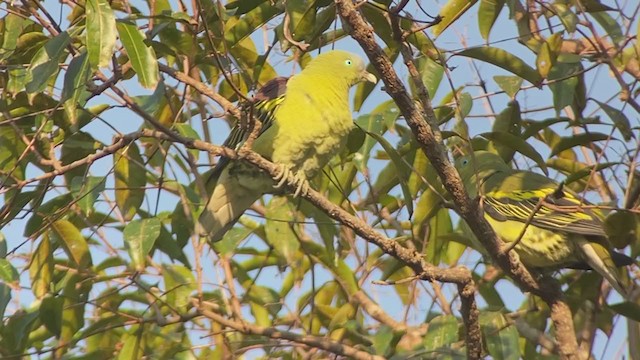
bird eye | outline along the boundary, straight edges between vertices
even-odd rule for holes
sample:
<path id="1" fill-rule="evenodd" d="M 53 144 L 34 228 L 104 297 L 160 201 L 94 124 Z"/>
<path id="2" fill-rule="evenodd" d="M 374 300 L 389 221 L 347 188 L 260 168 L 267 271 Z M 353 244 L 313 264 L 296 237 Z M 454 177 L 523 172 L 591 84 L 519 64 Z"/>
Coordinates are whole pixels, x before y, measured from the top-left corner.
<path id="1" fill-rule="evenodd" d="M 461 163 L 463 166 L 468 164 L 469 163 L 469 159 L 463 159 L 461 162 Z"/>
<path id="2" fill-rule="evenodd" d="M 348 66 L 352 65 L 352 60 L 348 59 L 345 61 L 346 66 L 347 65 Z"/>

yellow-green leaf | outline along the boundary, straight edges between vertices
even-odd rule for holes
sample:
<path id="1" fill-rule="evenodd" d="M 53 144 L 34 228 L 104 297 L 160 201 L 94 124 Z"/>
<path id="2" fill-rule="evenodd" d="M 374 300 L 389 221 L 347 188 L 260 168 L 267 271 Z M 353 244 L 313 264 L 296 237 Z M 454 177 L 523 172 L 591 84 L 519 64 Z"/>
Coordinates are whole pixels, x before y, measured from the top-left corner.
<path id="1" fill-rule="evenodd" d="M 62 32 L 45 43 L 34 56 L 27 71 L 26 83 L 26 89 L 28 93 L 38 93 L 44 90 L 51 77 L 57 74 L 59 69 L 59 63 L 63 60 L 62 57 L 67 55 L 66 51 L 66 47 L 69 43 L 71 39 L 67 32 Z"/>
<path id="2" fill-rule="evenodd" d="M 484 40 L 488 40 L 490 32 L 503 7 L 505 3 L 505 0 L 481 0 L 480 5 L 478 11 L 478 22 L 480 34 Z"/>
<path id="3" fill-rule="evenodd" d="M 53 274 L 54 266 L 54 261 L 49 236 L 45 235 L 40 242 L 36 250 L 32 255 L 31 261 L 29 267 L 29 273 L 32 284 L 31 285 L 32 291 L 37 298 L 42 298 L 49 292 Z"/>
<path id="4" fill-rule="evenodd" d="M 155 218 L 147 218 L 149 219 L 134 220 L 127 224 L 123 231 L 123 237 L 128 246 L 128 250 L 132 263 L 134 269 L 141 271 L 144 269 L 146 262 L 146 258 L 160 234 L 162 225 L 159 219 Z"/>
<path id="5" fill-rule="evenodd" d="M 116 22 L 114 14 L 109 2 L 106 0 L 86 0 L 86 37 L 87 51 L 89 55 L 89 60 L 92 69 L 109 66 L 117 38 L 116 29 Z"/>
<path id="6" fill-rule="evenodd" d="M 159 79 L 158 65 L 155 52 L 152 47 L 146 44 L 144 35 L 140 31 L 134 23 L 122 21 L 117 21 L 116 24 L 120 39 L 124 47 L 131 62 L 133 69 L 138 76 L 139 83 L 145 88 L 152 89 L 157 86 Z"/>
<path id="7" fill-rule="evenodd" d="M 52 224 L 53 234 L 65 251 L 67 255 L 75 264 L 79 269 L 83 269 L 87 267 L 91 264 L 91 255 L 89 252 L 87 241 L 78 229 L 72 223 L 67 220 L 59 220 Z"/>
<path id="8" fill-rule="evenodd" d="M 299 227 L 296 205 L 285 197 L 273 197 L 267 206 L 265 214 L 266 219 L 265 228 L 266 237 L 268 242 L 275 250 L 278 255 L 284 257 L 284 263 L 292 264 L 300 259 L 302 255 L 299 251 L 300 245 L 295 229 Z"/>
<path id="9" fill-rule="evenodd" d="M 577 146 L 587 146 L 594 142 L 606 140 L 609 138 L 609 135 L 601 133 L 591 132 L 589 133 L 578 134 L 568 137 L 562 137 L 558 143 L 553 146 L 550 156 L 553 156 L 565 150 L 570 149 Z"/>
<path id="10" fill-rule="evenodd" d="M 143 166 L 143 160 L 135 143 L 131 143 L 126 149 L 120 150 L 114 155 L 115 183 L 116 187 L 115 191 L 116 195 L 116 204 L 120 210 L 125 220 L 131 220 L 136 213 L 144 198 L 146 179 L 146 172 Z"/>
<path id="11" fill-rule="evenodd" d="M 476 47 L 461 51 L 457 55 L 474 58 L 495 65 L 523 78 L 536 86 L 540 86 L 543 79 L 538 72 L 518 57 L 502 49 L 488 46 L 481 47 Z"/>
<path id="12" fill-rule="evenodd" d="M 435 36 L 439 35 L 447 28 L 457 19 L 461 16 L 478 1 L 476 0 L 448 0 L 446 4 L 442 8 L 440 11 L 439 16 L 442 17 L 442 21 L 431 28 L 432 31 Z"/>

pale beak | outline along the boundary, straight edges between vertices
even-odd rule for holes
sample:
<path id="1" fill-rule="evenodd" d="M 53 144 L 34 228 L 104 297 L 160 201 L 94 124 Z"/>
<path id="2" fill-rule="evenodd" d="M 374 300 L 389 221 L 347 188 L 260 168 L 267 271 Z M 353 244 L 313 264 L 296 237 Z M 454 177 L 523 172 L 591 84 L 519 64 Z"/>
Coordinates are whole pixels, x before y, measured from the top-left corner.
<path id="1" fill-rule="evenodd" d="M 361 75 L 361 80 L 363 81 L 367 81 L 375 84 L 376 82 L 377 84 L 377 80 L 376 76 L 366 71 L 363 71 Z"/>

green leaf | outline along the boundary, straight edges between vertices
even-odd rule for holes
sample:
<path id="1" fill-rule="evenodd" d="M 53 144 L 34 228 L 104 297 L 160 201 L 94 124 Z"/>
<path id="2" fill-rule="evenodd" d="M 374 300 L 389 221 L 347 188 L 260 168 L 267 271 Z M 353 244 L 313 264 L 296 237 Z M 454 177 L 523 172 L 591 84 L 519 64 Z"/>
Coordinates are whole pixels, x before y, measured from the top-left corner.
<path id="1" fill-rule="evenodd" d="M 617 313 L 637 322 L 640 322 L 640 305 L 630 302 L 625 302 L 609 305 L 608 307 Z"/>
<path id="2" fill-rule="evenodd" d="M 618 249 L 623 249 L 631 243 L 635 241 L 636 237 L 636 231 L 638 223 L 638 216 L 632 212 L 624 211 L 614 211 L 616 212 L 609 213 L 605 219 L 604 226 L 605 231 L 609 240 L 614 247 Z"/>
<path id="3" fill-rule="evenodd" d="M 48 296 L 43 299 L 40 305 L 39 312 L 39 318 L 48 330 L 54 334 L 58 338 L 61 334 L 64 298 L 60 296 Z"/>
<path id="4" fill-rule="evenodd" d="M 2 232 L 0 232 L 0 258 L 5 258 L 7 254 L 7 249 L 8 251 L 6 239 Z M 1 312 L 0 314 L 1 316 Z"/>
<path id="5" fill-rule="evenodd" d="M 374 132 L 381 135 L 387 130 L 385 123 L 385 117 L 389 116 L 393 117 L 394 113 L 396 118 L 400 114 L 393 100 L 388 100 L 377 106 L 376 109 L 369 114 L 360 116 L 356 119 L 355 124 L 362 129 L 365 133 Z M 375 139 L 371 137 L 367 137 L 358 153 L 362 156 L 356 158 L 359 167 L 364 168 L 368 162 L 371 155 L 371 150 L 376 143 Z"/>
<path id="6" fill-rule="evenodd" d="M 36 207 L 34 213 L 28 221 L 25 227 L 24 234 L 25 237 L 38 236 L 44 231 L 49 228 L 51 223 L 60 212 L 64 211 L 68 208 L 68 204 L 72 201 L 72 197 L 67 193 L 54 198 Z"/>
<path id="7" fill-rule="evenodd" d="M 86 13 L 86 39 L 87 51 L 89 55 L 89 61 L 93 70 L 99 67 L 108 67 L 110 64 L 117 38 L 115 16 L 108 0 L 87 0 L 85 9 Z"/>
<path id="8" fill-rule="evenodd" d="M 589 13 L 593 12 L 608 11 L 616 11 L 616 9 L 601 3 L 601 0 L 581 0 L 580 3 L 582 7 L 583 7 L 585 12 Z"/>
<path id="9" fill-rule="evenodd" d="M 627 39 L 626 38 L 623 32 L 619 23 L 611 15 L 603 11 L 595 12 L 590 14 L 598 23 L 604 30 L 604 34 L 608 35 L 614 43 L 619 44 Z"/>
<path id="10" fill-rule="evenodd" d="M 542 78 L 547 78 L 550 71 L 552 67 L 556 62 L 557 56 L 553 56 L 553 55 L 548 44 L 546 42 L 542 43 L 537 57 L 536 58 L 536 67 L 539 73 Z"/>
<path id="11" fill-rule="evenodd" d="M 141 343 L 142 339 L 139 334 L 139 330 L 137 326 L 131 328 L 128 332 L 123 335 L 120 342 L 122 346 L 118 353 L 116 360 L 123 360 L 140 359 L 145 357 L 144 350 L 145 346 Z"/>
<path id="12" fill-rule="evenodd" d="M 251 286 L 247 290 L 247 295 L 250 300 L 255 303 L 266 308 L 269 313 L 274 316 L 278 314 L 278 313 L 282 307 L 282 303 L 280 302 L 280 298 L 278 293 L 272 289 L 264 286 L 259 285 L 255 285 L 252 281 L 246 284 Z"/>
<path id="13" fill-rule="evenodd" d="M 122 21 L 117 21 L 116 24 L 121 41 L 131 62 L 132 67 L 138 76 L 138 81 L 144 88 L 153 89 L 157 86 L 159 79 L 159 73 L 157 59 L 153 48 L 146 44 L 144 35 L 138 30 L 137 26 L 133 23 Z"/>
<path id="14" fill-rule="evenodd" d="M 186 267 L 191 268 L 191 266 L 188 259 L 185 255 L 178 243 L 165 228 L 164 225 L 161 229 L 160 234 L 155 244 L 155 248 L 161 251 L 169 256 L 173 260 L 177 260 L 183 263 Z"/>
<path id="15" fill-rule="evenodd" d="M 367 81 L 368 82 L 360 82 L 356 87 L 354 98 L 354 111 L 359 112 L 362 108 L 362 106 L 367 98 L 368 98 L 374 89 L 376 85 L 372 83 Z M 399 48 L 385 48 L 384 51 L 389 57 L 392 64 L 396 60 L 399 54 Z M 366 70 L 367 71 L 376 74 L 372 64 L 368 64 Z"/>
<path id="16" fill-rule="evenodd" d="M 290 29 L 290 33 L 294 40 L 300 41 L 305 40 L 308 35 L 313 29 L 316 18 L 317 6 L 318 0 L 286 0 L 285 5 L 286 11 L 290 19 L 289 25 Z"/>
<path id="17" fill-rule="evenodd" d="M 558 143 L 553 146 L 550 156 L 551 157 L 558 154 L 563 151 L 570 149 L 577 146 L 587 146 L 593 142 L 606 140 L 610 138 L 610 136 L 606 134 L 592 132 L 590 133 L 576 134 L 572 136 L 568 137 L 562 137 Z"/>
<path id="18" fill-rule="evenodd" d="M 275 250 L 278 255 L 284 257 L 285 263 L 289 264 L 293 264 L 299 260 L 302 254 L 300 252 L 300 244 L 296 233 L 295 228 L 299 228 L 296 205 L 285 197 L 277 196 L 272 198 L 267 206 L 265 214 L 266 219 L 265 228 L 266 238 L 268 242 Z"/>
<path id="19" fill-rule="evenodd" d="M 2 317 L 5 318 L 4 315 L 6 308 L 6 307 L 9 303 L 11 299 L 11 288 L 4 282 L 0 282 L 0 316 L 4 316 Z"/>
<path id="20" fill-rule="evenodd" d="M 489 354 L 495 359 L 516 360 L 520 358 L 519 343 L 519 336 L 515 327 L 509 324 L 503 314 L 496 312 L 480 312 L 480 323 Z"/>
<path id="21" fill-rule="evenodd" d="M 8 70 L 9 78 L 5 91 L 15 97 L 19 92 L 24 91 L 27 81 L 27 69 L 23 67 L 13 67 Z"/>
<path id="22" fill-rule="evenodd" d="M 483 133 L 479 135 L 487 139 L 500 144 L 506 147 L 517 151 L 533 160 L 546 173 L 548 172 L 546 164 L 542 157 L 533 146 L 521 138 L 506 132 L 497 132 L 491 132 Z"/>
<path id="23" fill-rule="evenodd" d="M 78 105 L 83 106 L 85 105 L 89 92 L 87 89 L 87 82 L 91 74 L 89 63 L 89 58 L 86 52 L 84 52 L 78 56 L 73 58 L 70 63 L 65 74 L 63 92 L 62 91 L 61 101 L 65 102 L 65 110 L 73 125 L 77 122 L 77 117 L 76 110 Z"/>
<path id="24" fill-rule="evenodd" d="M 110 106 L 106 104 L 101 104 L 80 110 L 77 117 L 75 127 L 77 129 L 81 129 L 95 118 L 99 116 L 101 113 L 110 108 Z"/>
<path id="25" fill-rule="evenodd" d="M 32 255 L 31 261 L 29 267 L 29 273 L 31 281 L 31 289 L 36 298 L 42 298 L 49 292 L 53 277 L 54 267 L 53 250 L 51 247 L 49 236 L 45 234 L 39 244 L 36 250 Z"/>
<path id="26" fill-rule="evenodd" d="M 478 284 L 478 291 L 479 293 L 487 304 L 489 310 L 495 309 L 496 310 L 502 309 L 506 306 L 503 301 L 500 292 L 496 288 L 496 280 L 488 282 L 483 281 Z"/>
<path id="27" fill-rule="evenodd" d="M 65 344 L 72 339 L 83 326 L 85 322 L 85 307 L 87 302 L 88 294 L 91 289 L 92 282 L 85 279 L 80 273 L 68 272 L 63 280 L 64 286 L 61 297 L 64 299 L 62 317 L 62 326 L 60 334 L 60 341 Z M 61 349 L 61 351 L 66 351 L 66 349 Z"/>
<path id="28" fill-rule="evenodd" d="M 214 243 L 213 247 L 217 253 L 219 253 L 222 255 L 230 255 L 234 254 L 237 250 L 239 244 L 255 231 L 255 229 L 244 227 L 238 227 L 236 226 L 227 231 L 224 236 L 223 239 L 215 243 Z"/>
<path id="29" fill-rule="evenodd" d="M 382 146 L 386 153 L 390 158 L 392 163 L 395 167 L 397 176 L 398 176 L 400 185 L 403 193 L 405 205 L 410 217 L 413 215 L 413 197 L 408 186 L 408 182 L 411 171 L 410 167 L 400 155 L 396 149 L 385 138 L 378 134 L 373 132 L 365 132 L 372 137 Z"/>
<path id="30" fill-rule="evenodd" d="M 0 259 L 0 280 L 6 283 L 13 283 L 19 280 L 19 274 L 15 268 L 8 260 L 4 259 Z"/>
<path id="31" fill-rule="evenodd" d="M 123 150 L 118 150 L 114 156 L 115 182 L 116 204 L 120 210 L 125 220 L 131 220 L 142 203 L 144 198 L 146 179 L 146 171 L 144 168 L 144 162 L 135 143 L 133 143 Z"/>
<path id="32" fill-rule="evenodd" d="M 571 123 L 571 119 L 564 117 L 555 117 L 537 121 L 526 121 L 527 126 L 525 130 L 521 136 L 524 140 L 526 140 L 533 136 L 537 135 L 541 131 L 550 128 L 552 125 L 563 122 Z"/>
<path id="33" fill-rule="evenodd" d="M 147 218 L 149 219 L 134 220 L 128 223 L 123 230 L 123 236 L 128 246 L 128 251 L 132 261 L 133 268 L 139 271 L 143 271 L 146 263 L 146 258 L 160 234 L 162 225 L 160 220 L 156 218 Z"/>
<path id="34" fill-rule="evenodd" d="M 473 99 L 471 95 L 467 92 L 459 93 L 457 98 L 458 102 L 458 106 L 456 109 L 456 115 L 458 120 L 464 119 L 471 112 L 473 105 Z"/>
<path id="35" fill-rule="evenodd" d="M 450 216 L 448 210 L 440 208 L 436 215 L 430 219 L 429 226 L 427 243 L 427 247 L 425 252 L 427 262 L 434 264 L 439 264 L 443 261 L 447 261 L 444 258 L 448 250 L 449 242 L 441 235 L 446 235 L 453 232 L 453 228 Z"/>
<path id="36" fill-rule="evenodd" d="M 63 56 L 67 57 L 66 48 L 71 39 L 67 32 L 62 32 L 45 43 L 34 56 L 27 71 L 26 86 L 27 93 L 38 93 L 43 91 L 52 76 L 58 73 L 59 69 L 59 63 L 64 61 Z"/>
<path id="37" fill-rule="evenodd" d="M 233 47 L 241 41 L 249 36 L 274 17 L 282 13 L 283 9 L 278 5 L 273 5 L 268 1 L 263 1 L 260 5 L 252 9 L 237 21 L 228 21 L 225 23 L 224 36 L 229 48 Z"/>
<path id="38" fill-rule="evenodd" d="M 492 129 L 494 132 L 507 133 L 519 137 L 521 133 L 522 126 L 521 111 L 519 103 L 516 101 L 510 101 L 507 106 L 497 115 L 493 124 Z M 491 143 L 489 147 L 490 152 L 493 148 L 507 163 L 512 160 L 515 151 L 514 147 L 504 146 L 497 141 Z"/>
<path id="39" fill-rule="evenodd" d="M 521 87 L 523 80 L 522 78 L 515 76 L 501 76 L 497 75 L 492 77 L 499 87 L 512 99 L 514 99 L 516 94 L 517 94 Z"/>
<path id="40" fill-rule="evenodd" d="M 484 46 L 482 47 L 477 47 L 464 50 L 456 54 L 462 56 L 469 57 L 489 63 L 497 66 L 512 73 L 521 77 L 534 85 L 539 87 L 543 80 L 538 72 L 518 57 L 502 49 L 488 46 Z"/>
<path id="41" fill-rule="evenodd" d="M 425 350 L 432 351 L 447 347 L 457 341 L 458 341 L 458 322 L 454 315 L 441 315 L 434 318 L 428 322 L 429 326 L 426 334 L 423 339 L 423 343 Z"/>
<path id="42" fill-rule="evenodd" d="M 3 353 L 18 354 L 25 352 L 29 336 L 35 323 L 38 318 L 38 312 L 35 308 L 16 312 L 8 318 L 0 329 L 0 345 L 3 349 Z"/>
<path id="43" fill-rule="evenodd" d="M 102 144 L 93 138 L 93 136 L 86 132 L 78 131 L 65 138 L 62 147 L 60 159 L 64 165 L 66 165 L 90 155 L 100 148 Z M 79 177 L 83 178 L 86 176 L 88 165 L 82 165 L 64 173 L 65 181 L 72 184 L 74 177 Z M 78 124 L 80 123 L 80 119 L 78 119 Z"/>
<path id="44" fill-rule="evenodd" d="M 169 304 L 174 308 L 186 311 L 191 302 L 190 298 L 192 292 L 196 290 L 196 283 L 192 272 L 184 266 L 176 265 L 165 265 L 162 265 L 162 271 L 164 282 L 166 287 L 165 292 L 168 304 Z"/>
<path id="45" fill-rule="evenodd" d="M 70 260 L 73 261 L 79 270 L 86 269 L 91 263 L 91 255 L 89 251 L 87 241 L 81 233 L 72 223 L 67 220 L 57 220 L 52 225 L 53 233 L 58 243 L 62 246 Z"/>
<path id="46" fill-rule="evenodd" d="M 481 0 L 480 5 L 478 11 L 478 22 L 480 34 L 484 40 L 488 40 L 490 32 L 504 6 L 506 0 Z"/>
<path id="47" fill-rule="evenodd" d="M 554 107 L 557 112 L 560 112 L 563 108 L 572 104 L 574 100 L 579 82 L 578 76 L 580 69 L 574 64 L 570 64 L 558 62 L 554 65 L 549 74 L 548 79 L 550 80 L 560 80 L 558 81 L 554 81 L 549 85 L 553 95 L 554 103 Z M 574 74 L 577 76 L 572 76 Z"/>
<path id="48" fill-rule="evenodd" d="M 595 165 L 587 166 L 578 171 L 571 174 L 565 179 L 565 184 L 569 185 L 576 181 L 580 180 L 587 177 L 590 177 L 594 170 L 594 168 L 596 172 L 605 169 L 609 168 L 615 165 L 619 165 L 619 162 L 610 162 L 602 163 L 602 162 Z"/>
<path id="49" fill-rule="evenodd" d="M 462 15 L 478 1 L 476 0 L 448 0 L 445 5 L 441 9 L 439 15 L 442 19 L 442 21 L 431 28 L 432 32 L 436 37 L 439 35 Z"/>
<path id="50" fill-rule="evenodd" d="M 422 238 L 421 234 L 423 233 L 422 229 L 427 221 L 436 214 L 441 207 L 442 199 L 436 192 L 429 188 L 427 188 L 420 196 L 416 204 L 416 209 L 413 217 L 412 226 L 414 236 L 418 238 Z"/>
<path id="51" fill-rule="evenodd" d="M 14 51 L 18 43 L 18 39 L 26 26 L 32 24 L 32 21 L 19 13 L 8 12 L 4 17 L 4 26 L 1 37 L 2 41 L 0 48 L 0 62 L 4 63 L 4 60 L 8 58 Z"/>
<path id="52" fill-rule="evenodd" d="M 388 48 L 392 48 L 394 52 L 397 51 L 399 47 L 393 37 L 393 32 L 391 28 L 388 15 L 383 6 L 382 8 L 375 6 L 363 6 L 360 11 L 361 11 L 363 15 L 371 25 L 375 33 Z M 348 25 L 345 27 L 349 28 Z"/>
<path id="53" fill-rule="evenodd" d="M 620 132 L 622 134 L 625 141 L 629 141 L 635 136 L 631 130 L 630 122 L 626 115 L 621 111 L 605 103 L 603 103 L 597 100 L 594 100 L 604 111 L 607 115 L 611 119 L 615 126 Z"/>
<path id="54" fill-rule="evenodd" d="M 374 335 L 372 340 L 374 349 L 376 354 L 384 356 L 388 358 L 397 344 L 397 342 L 400 338 L 393 328 L 384 325 L 377 329 Z"/>
<path id="55" fill-rule="evenodd" d="M 565 4 L 558 2 L 551 4 L 551 6 L 555 11 L 563 25 L 569 33 L 573 33 L 576 31 L 576 27 L 579 22 L 579 18 L 571 9 L 568 5 L 569 4 Z"/>
<path id="56" fill-rule="evenodd" d="M 20 179 L 24 179 L 24 169 L 27 165 L 23 162 L 17 162 L 26 147 L 25 143 L 20 139 L 15 130 L 8 126 L 1 126 L 0 131 L 0 181 L 9 181 L 8 184 L 12 184 L 10 176 L 5 179 L 5 174 L 11 174 L 11 176 Z"/>
<path id="57" fill-rule="evenodd" d="M 235 9 L 234 15 L 242 15 L 247 13 L 255 8 L 261 4 L 266 2 L 269 0 L 230 0 L 225 6 L 226 9 Z"/>
<path id="58" fill-rule="evenodd" d="M 561 52 L 562 45 L 563 41 L 563 33 L 559 32 L 549 36 L 541 46 L 539 50 L 538 55 L 536 59 L 536 65 L 540 74 L 543 78 L 547 78 L 551 70 L 555 65 Z"/>
<path id="59" fill-rule="evenodd" d="M 422 80 L 427 89 L 429 95 L 431 99 L 435 96 L 443 76 L 444 72 L 444 68 L 439 64 L 434 61 L 428 57 L 420 57 L 416 59 L 416 66 L 420 74 Z M 409 81 L 412 93 L 417 95 L 415 87 L 413 81 Z"/>
<path id="60" fill-rule="evenodd" d="M 175 129 L 177 130 L 179 134 L 190 139 L 195 139 L 199 140 L 200 138 L 199 134 L 189 124 L 185 123 L 179 123 L 174 125 Z M 200 154 L 200 150 L 194 149 L 188 149 L 189 153 L 193 156 L 194 159 L 198 159 Z"/>
<path id="61" fill-rule="evenodd" d="M 102 191 L 104 191 L 106 178 L 104 177 L 97 177 L 89 176 L 85 178 L 76 177 L 71 181 L 70 188 L 71 192 L 77 201 L 76 204 L 85 215 L 89 216 L 95 211 L 95 203 Z"/>

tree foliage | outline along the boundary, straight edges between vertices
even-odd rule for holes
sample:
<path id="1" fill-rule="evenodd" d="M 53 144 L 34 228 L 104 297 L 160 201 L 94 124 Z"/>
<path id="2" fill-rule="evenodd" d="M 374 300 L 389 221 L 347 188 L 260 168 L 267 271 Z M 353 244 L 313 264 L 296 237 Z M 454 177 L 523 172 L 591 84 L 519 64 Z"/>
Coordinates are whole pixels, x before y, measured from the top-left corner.
<path id="1" fill-rule="evenodd" d="M 357 2 L 357 15 L 371 25 L 376 37 L 359 38 L 366 29 L 345 14 L 352 1 L 308 0 L 156 1 L 140 2 L 90 0 L 53 3 L 28 0 L 0 3 L 0 314 L 0 358 L 15 358 L 172 359 L 248 357 L 279 358 L 476 358 L 486 354 L 498 359 L 610 356 L 623 353 L 640 360 L 639 304 L 621 301 L 592 271 L 564 270 L 533 279 L 543 285 L 528 285 L 516 266 L 504 265 L 489 238 L 480 237 L 452 188 L 440 149 L 414 123 L 417 115 L 444 145 L 450 157 L 473 148 L 496 152 L 515 166 L 549 174 L 606 211 L 606 230 L 615 247 L 637 259 L 639 253 L 637 208 L 640 200 L 640 176 L 637 169 L 640 61 L 638 5 L 630 1 L 622 8 L 596 0 L 546 1 L 497 0 L 432 2 L 371 0 Z M 219 243 L 210 244 L 194 235 L 194 222 L 206 200 L 207 172 L 222 153 L 249 161 L 269 172 L 271 163 L 220 147 L 249 93 L 276 76 L 294 74 L 314 56 L 335 46 L 366 54 L 385 85 L 359 84 L 353 93 L 354 127 L 346 147 L 311 184 L 317 192 L 303 198 L 264 196 Z M 567 304 L 572 313 L 563 315 L 554 304 Z M 628 274 L 631 284 L 639 274 L 635 265 Z M 569 316 L 570 335 L 559 325 Z M 565 300 L 550 295 L 561 286 Z M 407 89 L 392 81 L 398 73 Z M 407 91 L 412 102 L 400 102 Z"/>

